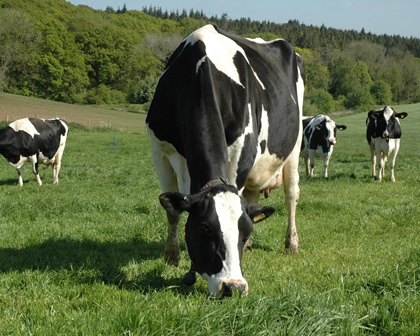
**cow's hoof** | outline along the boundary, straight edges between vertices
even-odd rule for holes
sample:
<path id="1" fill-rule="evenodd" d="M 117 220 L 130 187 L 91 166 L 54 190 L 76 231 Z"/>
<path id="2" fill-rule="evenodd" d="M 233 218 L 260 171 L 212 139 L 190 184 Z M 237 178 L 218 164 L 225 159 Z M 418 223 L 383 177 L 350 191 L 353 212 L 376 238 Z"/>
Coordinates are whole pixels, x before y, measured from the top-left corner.
<path id="1" fill-rule="evenodd" d="M 180 258 L 178 257 L 177 259 L 176 257 L 174 258 L 171 256 L 167 256 L 165 255 L 164 259 L 166 264 L 172 266 L 178 267 Z"/>
<path id="2" fill-rule="evenodd" d="M 243 249 L 244 253 L 247 250 L 252 250 L 252 242 L 250 237 L 245 243 Z"/>
<path id="3" fill-rule="evenodd" d="M 190 286 L 194 285 L 196 281 L 196 274 L 197 273 L 190 271 L 186 273 L 183 278 L 182 281 L 185 285 Z"/>
<path id="4" fill-rule="evenodd" d="M 299 249 L 298 245 L 290 244 L 288 245 L 286 245 L 285 248 L 286 253 L 294 254 L 298 254 L 299 253 Z"/>
<path id="5" fill-rule="evenodd" d="M 180 253 L 179 249 L 169 248 L 165 248 L 164 255 L 164 259 L 166 264 L 177 267 L 179 265 L 180 257 Z"/>

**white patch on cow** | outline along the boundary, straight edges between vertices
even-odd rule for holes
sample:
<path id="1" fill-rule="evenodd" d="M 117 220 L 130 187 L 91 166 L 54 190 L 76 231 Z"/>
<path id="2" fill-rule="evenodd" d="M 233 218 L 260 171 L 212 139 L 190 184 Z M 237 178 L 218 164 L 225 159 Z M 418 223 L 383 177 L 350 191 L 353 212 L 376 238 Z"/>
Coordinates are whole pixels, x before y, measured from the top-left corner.
<path id="1" fill-rule="evenodd" d="M 197 62 L 196 67 L 196 72 L 197 74 L 202 63 L 206 61 L 207 57 L 208 56 L 204 56 Z"/>
<path id="2" fill-rule="evenodd" d="M 228 148 L 229 171 L 230 179 L 229 183 L 236 186 L 236 180 L 239 162 L 241 156 L 245 141 L 245 135 L 253 133 L 253 120 L 251 112 L 251 104 L 248 104 L 248 115 L 249 123 L 245 126 L 243 134 L 236 139 Z"/>
<path id="3" fill-rule="evenodd" d="M 303 105 L 304 93 L 305 89 L 304 82 L 301 72 L 299 68 L 297 68 L 298 73 L 297 92 L 298 104 L 301 117 L 303 114 Z M 300 58 L 302 57 L 297 53 L 296 52 L 296 56 Z"/>
<path id="4" fill-rule="evenodd" d="M 389 121 L 392 116 L 394 112 L 394 111 L 391 107 L 387 106 L 386 106 L 383 112 L 384 117 L 387 122 Z"/>
<path id="5" fill-rule="evenodd" d="M 24 118 L 15 121 L 8 125 L 16 132 L 21 131 L 22 131 L 26 132 L 34 138 L 35 135 L 39 135 L 39 133 L 36 129 L 34 125 L 29 121 L 29 118 Z"/>
<path id="6" fill-rule="evenodd" d="M 20 158 L 18 162 L 16 163 L 9 162 L 14 168 L 19 169 L 23 166 L 23 164 L 29 160 L 29 157 L 26 157 L 20 156 Z"/>
<path id="7" fill-rule="evenodd" d="M 217 69 L 225 74 L 238 84 L 244 87 L 240 80 L 240 77 L 237 69 L 233 62 L 234 57 L 238 52 L 241 53 L 249 65 L 251 65 L 243 49 L 238 46 L 234 41 L 216 31 L 213 25 L 207 25 L 197 30 L 187 37 L 186 42 L 192 44 L 193 44 L 200 40 L 205 44 L 207 56 L 216 67 Z M 255 71 L 251 68 L 255 77 L 263 89 L 265 88 Z M 196 67 L 197 72 L 201 65 L 206 59 L 202 58 L 197 62 Z"/>
<path id="8" fill-rule="evenodd" d="M 219 293 L 224 284 L 228 283 L 233 280 L 238 281 L 243 284 L 246 284 L 246 280 L 243 277 L 240 265 L 240 257 L 238 247 L 239 232 L 238 223 L 239 219 L 243 214 L 240 197 L 232 192 L 218 193 L 214 198 L 216 212 L 218 217 L 226 250 L 226 257 L 223 263 L 222 270 L 218 273 L 210 276 L 206 274 L 203 275 L 208 282 L 209 290 L 210 293 L 215 294 Z"/>

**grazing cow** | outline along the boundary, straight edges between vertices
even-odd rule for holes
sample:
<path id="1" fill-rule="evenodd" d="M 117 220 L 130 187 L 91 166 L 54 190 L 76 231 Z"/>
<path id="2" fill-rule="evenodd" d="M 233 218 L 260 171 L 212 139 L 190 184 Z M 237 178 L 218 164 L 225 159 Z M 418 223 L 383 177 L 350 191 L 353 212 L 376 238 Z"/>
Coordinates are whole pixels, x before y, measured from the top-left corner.
<path id="1" fill-rule="evenodd" d="M 344 125 L 338 125 L 329 117 L 321 114 L 314 117 L 304 117 L 303 122 L 303 135 L 300 156 L 304 158 L 306 169 L 306 174 L 311 176 L 315 175 L 313 174 L 315 163 L 315 155 L 321 156 L 324 161 L 324 178 L 328 178 L 328 169 L 329 161 L 333 152 L 333 148 L 337 141 L 336 133 L 337 129 L 342 131 L 348 128 Z"/>
<path id="2" fill-rule="evenodd" d="M 213 25 L 207 25 L 190 34 L 179 46 L 171 57 L 159 81 L 146 119 L 152 150 L 153 161 L 163 193 L 160 197 L 161 205 L 166 209 L 168 221 L 168 238 L 165 250 L 165 260 L 177 266 L 180 256 L 178 225 L 181 213 L 185 211 L 189 213 L 185 229 L 185 236 L 188 253 L 192 262 L 190 271 L 184 276 L 184 283 L 191 285 L 195 282 L 195 271 L 208 281 L 209 293 L 217 295 L 228 295 L 233 288 L 247 293 L 248 285 L 242 274 L 241 265 L 242 250 L 253 229 L 253 224 L 273 214 L 274 208 L 256 204 L 262 191 L 267 191 L 279 185 L 283 179 L 289 217 L 285 246 L 296 253 L 298 249 L 298 237 L 295 224 L 295 212 L 299 194 L 298 162 L 302 129 L 301 121 L 304 84 L 303 62 L 288 43 L 280 39 L 269 42 L 247 39 L 230 34 Z"/>
<path id="3" fill-rule="evenodd" d="M 65 146 L 68 133 L 68 127 L 62 120 L 56 119 L 51 119 L 23 118 L 13 122 L 6 127 L 0 130 L 0 152 L 12 166 L 16 168 L 18 172 L 18 185 L 23 186 L 22 169 L 22 165 L 29 160 L 32 164 L 32 168 L 37 180 L 38 185 L 42 185 L 38 169 L 39 162 L 48 166 L 53 166 L 53 184 L 58 184 L 58 176 L 61 166 L 61 160 Z"/>
<path id="4" fill-rule="evenodd" d="M 372 175 L 379 181 L 381 181 L 384 175 L 385 164 L 389 156 L 390 177 L 391 181 L 395 182 L 394 170 L 396 158 L 400 145 L 400 140 L 402 133 L 399 119 L 404 119 L 409 115 L 405 112 L 397 113 L 391 106 L 386 106 L 381 110 L 371 110 L 368 114 L 366 121 L 367 129 L 366 136 L 370 148 L 372 167 Z M 376 162 L 379 161 L 379 168 L 376 175 Z"/>

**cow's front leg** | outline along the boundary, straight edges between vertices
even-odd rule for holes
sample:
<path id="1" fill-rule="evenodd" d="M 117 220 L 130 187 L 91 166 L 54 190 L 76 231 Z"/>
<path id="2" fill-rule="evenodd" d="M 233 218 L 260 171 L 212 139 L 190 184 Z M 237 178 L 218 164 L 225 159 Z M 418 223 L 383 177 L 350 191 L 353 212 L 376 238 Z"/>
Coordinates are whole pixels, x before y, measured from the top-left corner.
<path id="1" fill-rule="evenodd" d="M 245 188 L 242 193 L 242 195 L 249 204 L 256 203 L 254 204 L 258 203 L 260 195 L 260 191 L 250 190 Z M 252 249 L 252 240 L 251 236 L 250 236 L 245 243 L 243 249 L 243 251 L 250 250 Z"/>
<path id="2" fill-rule="evenodd" d="M 164 252 L 164 258 L 166 263 L 170 265 L 177 266 L 179 265 L 180 255 L 180 250 L 178 234 L 178 226 L 180 219 L 181 215 L 172 215 L 167 212 L 168 226 L 168 234 L 167 241 Z"/>
<path id="3" fill-rule="evenodd" d="M 371 145 L 370 147 L 371 157 L 371 166 L 372 164 L 371 172 L 371 176 L 375 178 L 376 178 L 376 154 L 374 149 Z"/>
<path id="4" fill-rule="evenodd" d="M 380 153 L 378 154 L 377 152 L 377 160 L 379 164 L 377 175 L 377 181 L 381 182 L 382 179 L 384 174 L 385 169 L 385 165 L 386 161 L 384 156 Z"/>
<path id="5" fill-rule="evenodd" d="M 389 162 L 390 176 L 391 181 L 394 182 L 396 181 L 394 173 L 395 163 L 396 163 L 396 159 L 399 149 L 400 143 L 399 139 L 395 139 L 395 145 L 394 149 L 391 154 L 389 158 Z"/>
<path id="6" fill-rule="evenodd" d="M 324 178 L 328 178 L 328 171 L 329 159 L 327 158 L 325 159 L 324 160 Z"/>
<path id="7" fill-rule="evenodd" d="M 185 285 L 191 286 L 195 284 L 196 280 L 196 270 L 193 263 L 191 261 L 191 266 L 189 271 L 184 275 L 183 280 L 182 280 Z"/>
<path id="8" fill-rule="evenodd" d="M 18 186 L 22 187 L 23 185 L 22 169 L 21 167 L 19 168 L 17 168 L 18 176 Z"/>

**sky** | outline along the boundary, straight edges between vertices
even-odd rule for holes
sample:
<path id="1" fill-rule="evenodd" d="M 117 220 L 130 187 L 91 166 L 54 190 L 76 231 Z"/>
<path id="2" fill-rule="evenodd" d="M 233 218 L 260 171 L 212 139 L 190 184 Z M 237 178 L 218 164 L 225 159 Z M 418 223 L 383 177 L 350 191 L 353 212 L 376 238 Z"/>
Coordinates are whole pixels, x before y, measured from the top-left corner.
<path id="1" fill-rule="evenodd" d="M 366 33 L 393 35 L 420 38 L 420 25 L 419 21 L 420 9 L 420 0 L 288 0 L 210 0 L 204 1 L 192 0 L 73 0 L 67 1 L 76 5 L 86 5 L 94 9 L 104 10 L 109 6 L 116 10 L 126 5 L 127 10 L 140 10 L 144 7 L 156 7 L 168 12 L 186 9 L 188 14 L 191 9 L 201 11 L 209 17 L 216 16 L 221 17 L 224 13 L 231 19 L 249 18 L 256 21 L 270 21 L 276 23 L 286 23 L 290 20 L 298 20 L 301 24 L 317 26 L 325 26 L 331 28 L 360 31 L 364 29 Z"/>

